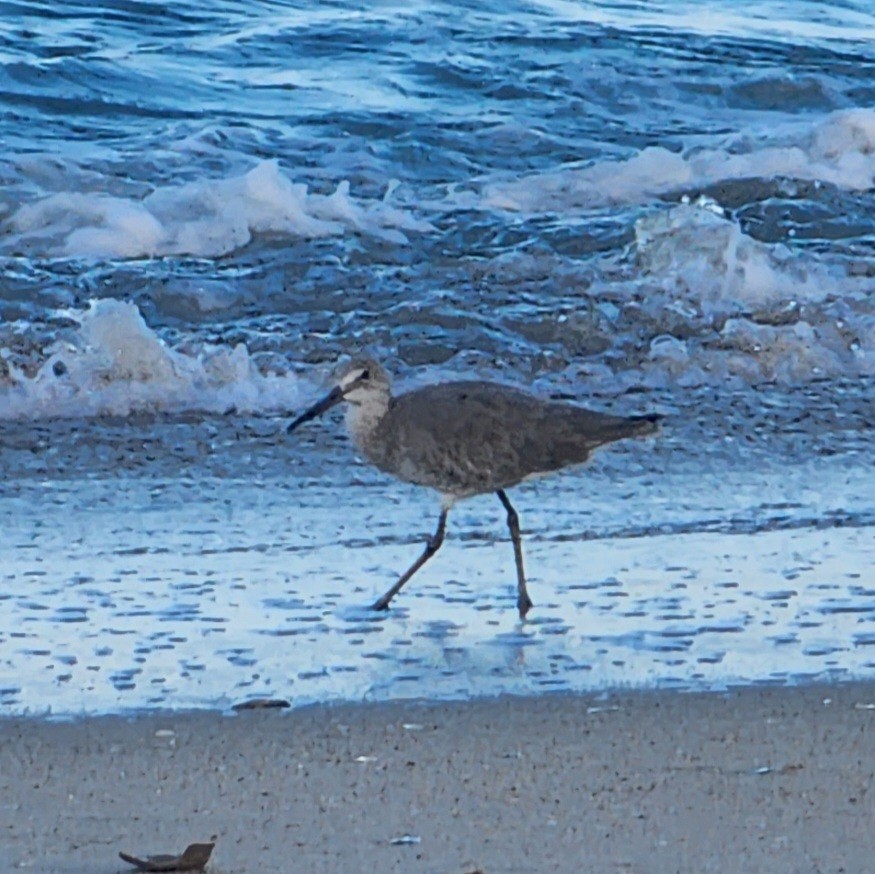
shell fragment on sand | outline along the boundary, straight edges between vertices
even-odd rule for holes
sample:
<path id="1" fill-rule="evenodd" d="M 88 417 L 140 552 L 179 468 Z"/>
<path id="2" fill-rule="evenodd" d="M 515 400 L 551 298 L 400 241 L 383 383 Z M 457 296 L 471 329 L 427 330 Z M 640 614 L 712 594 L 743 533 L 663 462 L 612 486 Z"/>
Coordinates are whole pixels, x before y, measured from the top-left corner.
<path id="1" fill-rule="evenodd" d="M 161 854 L 148 856 L 142 859 L 119 851 L 119 857 L 124 861 L 134 866 L 140 871 L 153 872 L 177 872 L 204 871 L 216 843 L 210 843 L 195 843 L 188 845 L 182 854 L 178 855 Z"/>
<path id="2" fill-rule="evenodd" d="M 389 843 L 394 846 L 417 845 L 421 843 L 421 838 L 418 836 L 407 834 L 391 839 Z"/>

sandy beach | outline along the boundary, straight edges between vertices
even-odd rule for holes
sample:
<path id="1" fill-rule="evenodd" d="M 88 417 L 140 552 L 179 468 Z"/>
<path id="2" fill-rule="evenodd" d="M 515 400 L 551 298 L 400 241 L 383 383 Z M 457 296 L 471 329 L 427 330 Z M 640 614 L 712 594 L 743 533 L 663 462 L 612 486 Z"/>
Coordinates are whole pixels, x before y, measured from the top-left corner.
<path id="1" fill-rule="evenodd" d="M 216 872 L 475 872 L 862 872 L 871 869 L 875 735 L 875 685 L 850 683 L 824 686 L 748 688 L 724 693 L 630 692 L 584 696 L 510 697 L 461 703 L 318 706 L 291 711 L 253 711 L 231 716 L 202 712 L 90 718 L 66 723 L 12 717 L 0 722 L 0 860 L 4 870 L 28 870 L 48 874 L 107 874 L 128 869 L 116 854 L 178 852 L 191 841 L 218 839 L 209 870 Z"/>
<path id="2" fill-rule="evenodd" d="M 626 0 L 397 4 L 208 1 L 184 4 L 55 2 L 3 4 L 0 106 L 0 746 L 0 874 L 115 874 L 132 870 L 118 855 L 180 854 L 188 844 L 214 841 L 213 874 L 590 874 L 875 874 L 875 439 L 875 2 Z M 442 545 L 384 612 L 374 604 L 438 538 Z M 339 384 L 366 441 L 318 400 Z M 634 434 L 591 413 L 662 423 L 658 433 Z M 376 360 L 347 381 L 338 374 L 363 353 Z M 520 621 L 517 591 L 524 573 L 533 608 Z M 237 708 L 266 698 L 286 708 Z"/>

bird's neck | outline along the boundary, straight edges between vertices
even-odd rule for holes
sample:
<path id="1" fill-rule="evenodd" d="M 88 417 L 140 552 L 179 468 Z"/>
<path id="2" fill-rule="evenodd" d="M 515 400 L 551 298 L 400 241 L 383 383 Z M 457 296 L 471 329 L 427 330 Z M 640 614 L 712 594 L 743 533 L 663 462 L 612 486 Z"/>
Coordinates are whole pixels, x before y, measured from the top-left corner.
<path id="1" fill-rule="evenodd" d="M 375 398 L 359 404 L 349 404 L 346 411 L 346 423 L 354 443 L 367 455 L 374 444 L 379 426 L 389 409 L 389 397 L 386 398 Z"/>

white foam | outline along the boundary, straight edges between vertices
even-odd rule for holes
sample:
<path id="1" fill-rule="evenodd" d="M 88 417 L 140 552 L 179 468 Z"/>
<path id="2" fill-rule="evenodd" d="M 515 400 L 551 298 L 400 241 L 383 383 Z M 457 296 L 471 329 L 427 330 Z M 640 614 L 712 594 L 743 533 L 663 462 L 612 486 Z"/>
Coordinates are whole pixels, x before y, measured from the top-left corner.
<path id="1" fill-rule="evenodd" d="M 628 160 L 598 162 L 587 167 L 566 169 L 530 175 L 519 180 L 486 185 L 484 192 L 484 204 L 487 208 L 525 212 L 552 212 L 574 207 L 601 205 L 616 203 L 634 203 L 653 195 L 683 187 L 692 181 L 692 168 L 684 158 L 661 147 L 649 147 Z"/>
<path id="2" fill-rule="evenodd" d="M 191 354 L 169 347 L 147 326 L 136 305 L 110 298 L 92 302 L 87 310 L 65 313 L 80 324 L 70 337 L 56 343 L 36 373 L 30 377 L 14 364 L 9 350 L 0 348 L 8 373 L 0 385 L 0 419 L 35 419 L 123 415 L 144 411 L 189 411 L 222 412 L 232 409 L 248 412 L 294 409 L 300 402 L 299 379 L 293 375 L 265 374 L 258 370 L 245 346 L 206 345 Z"/>
<path id="3" fill-rule="evenodd" d="M 822 300 L 845 275 L 840 268 L 806 258 L 781 244 L 765 244 L 744 234 L 738 222 L 726 216 L 718 205 L 704 197 L 693 204 L 684 203 L 640 219 L 635 226 L 638 267 L 648 276 L 656 277 L 675 300 L 680 297 L 691 303 L 705 316 L 711 318 L 759 308 L 771 308 L 780 303 L 795 305 L 802 301 Z"/>
<path id="4" fill-rule="evenodd" d="M 646 321 L 665 328 L 651 340 L 646 359 L 625 370 L 622 358 L 614 372 L 588 367 L 591 385 L 612 392 L 635 386 L 662 388 L 676 386 L 776 383 L 790 385 L 828 378 L 851 378 L 875 375 L 875 308 L 871 303 L 870 279 L 848 275 L 843 263 L 792 251 L 780 244 L 766 244 L 752 239 L 714 203 L 703 199 L 694 204 L 685 203 L 650 214 L 636 224 L 636 249 L 624 265 L 608 264 L 589 293 L 615 300 L 620 295 L 646 314 Z M 618 337 L 620 347 L 630 338 Z"/>
<path id="5" fill-rule="evenodd" d="M 214 180 L 202 180 L 178 186 L 159 188 L 141 200 L 130 196 L 62 191 L 20 207 L 8 218 L 12 232 L 1 245 L 4 252 L 26 251 L 49 256 L 131 258 L 177 255 L 216 257 L 244 247 L 259 233 L 311 238 L 346 234 L 351 231 L 400 243 L 407 242 L 406 232 L 429 232 L 434 226 L 389 202 L 395 184 L 390 182 L 384 200 L 364 201 L 351 196 L 349 183 L 343 180 L 332 195 L 311 194 L 304 184 L 291 182 L 275 160 L 264 160 L 243 176 Z"/>
<path id="6" fill-rule="evenodd" d="M 561 212 L 574 208 L 643 203 L 653 197 L 702 187 L 729 180 L 779 177 L 827 183 L 849 190 L 865 190 L 875 186 L 875 109 L 861 108 L 833 113 L 814 125 L 794 123 L 775 135 L 755 141 L 735 137 L 719 147 L 692 145 L 679 153 L 660 147 L 649 147 L 625 160 L 600 161 L 583 167 L 570 167 L 486 185 L 483 191 L 483 203 L 487 208 L 525 212 Z"/>
<path id="7" fill-rule="evenodd" d="M 769 382 L 785 385 L 804 384 L 813 380 L 845 375 L 848 371 L 848 356 L 831 347 L 806 320 L 783 326 L 764 325 L 740 318 L 728 320 L 716 340 L 706 343 L 669 337 L 656 338 L 651 344 L 650 355 L 640 374 L 641 383 L 650 387 L 712 385 L 748 385 Z"/>

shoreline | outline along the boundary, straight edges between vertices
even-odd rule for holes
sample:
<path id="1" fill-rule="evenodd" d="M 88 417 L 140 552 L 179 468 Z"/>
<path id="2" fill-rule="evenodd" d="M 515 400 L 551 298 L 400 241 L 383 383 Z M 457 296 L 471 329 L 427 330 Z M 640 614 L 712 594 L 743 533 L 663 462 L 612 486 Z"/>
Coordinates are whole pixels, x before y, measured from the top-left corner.
<path id="1" fill-rule="evenodd" d="M 864 871 L 869 864 L 875 799 L 875 683 L 858 681 L 806 686 L 760 686 L 713 692 L 634 690 L 463 701 L 311 705 L 296 709 L 247 711 L 230 716 L 208 710 L 91 717 L 60 721 L 18 716 L 0 718 L 0 795 L 6 814 L 0 834 L 0 859 L 6 867 L 49 874 L 101 874 L 129 870 L 117 854 L 179 853 L 188 843 L 218 838 L 209 871 L 225 874 L 297 871 L 540 872 Z"/>

